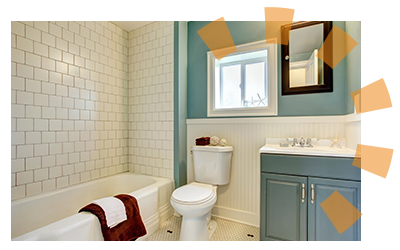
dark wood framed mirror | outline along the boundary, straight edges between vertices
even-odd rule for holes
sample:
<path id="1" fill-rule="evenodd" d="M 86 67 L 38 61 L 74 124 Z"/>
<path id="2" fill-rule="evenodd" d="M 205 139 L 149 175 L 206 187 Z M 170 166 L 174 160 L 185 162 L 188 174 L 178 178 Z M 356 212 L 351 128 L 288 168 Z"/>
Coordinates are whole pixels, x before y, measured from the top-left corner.
<path id="1" fill-rule="evenodd" d="M 333 75 L 332 68 L 323 61 L 317 57 L 317 53 L 323 43 L 328 35 L 332 28 L 332 21 L 304 21 L 286 25 L 281 27 L 281 31 L 282 41 L 289 39 L 288 45 L 281 45 L 282 95 L 304 94 L 326 92 L 333 92 Z M 324 45 L 324 54 L 328 55 L 332 50 Z"/>

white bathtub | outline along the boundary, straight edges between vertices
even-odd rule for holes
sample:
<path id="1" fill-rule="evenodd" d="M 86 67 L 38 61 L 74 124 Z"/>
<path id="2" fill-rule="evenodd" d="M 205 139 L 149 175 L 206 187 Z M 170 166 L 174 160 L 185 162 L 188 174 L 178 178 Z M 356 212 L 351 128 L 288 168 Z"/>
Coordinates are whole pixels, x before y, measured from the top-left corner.
<path id="1" fill-rule="evenodd" d="M 100 224 L 96 216 L 86 212 L 78 213 L 79 209 L 88 204 L 92 201 L 100 198 L 112 196 L 123 193 L 132 195 L 137 199 L 139 206 L 142 219 L 146 227 L 147 234 L 137 240 L 143 240 L 159 228 L 159 224 L 169 218 L 173 213 L 173 209 L 169 202 L 174 186 L 173 180 L 131 173 L 124 173 L 66 188 L 11 202 L 11 238 L 16 241 L 27 240 L 104 240 L 101 231 Z"/>

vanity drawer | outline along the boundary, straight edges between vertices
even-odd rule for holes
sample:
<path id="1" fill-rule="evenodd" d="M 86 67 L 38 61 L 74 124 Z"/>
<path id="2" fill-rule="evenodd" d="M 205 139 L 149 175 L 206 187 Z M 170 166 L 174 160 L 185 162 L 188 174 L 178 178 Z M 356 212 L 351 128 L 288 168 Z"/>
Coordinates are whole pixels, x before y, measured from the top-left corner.
<path id="1" fill-rule="evenodd" d="M 322 177 L 350 180 L 361 181 L 361 169 L 352 165 L 353 158 L 322 157 L 316 156 L 307 156 L 271 154 L 261 154 L 261 172 L 274 173 L 309 176 Z"/>

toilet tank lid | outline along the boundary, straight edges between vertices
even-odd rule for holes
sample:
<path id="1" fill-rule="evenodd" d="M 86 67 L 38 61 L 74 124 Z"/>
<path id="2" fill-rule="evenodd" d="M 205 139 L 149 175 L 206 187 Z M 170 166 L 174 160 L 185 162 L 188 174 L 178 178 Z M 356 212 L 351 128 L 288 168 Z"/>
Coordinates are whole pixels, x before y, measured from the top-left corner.
<path id="1" fill-rule="evenodd" d="M 233 151 L 233 147 L 231 146 L 213 146 L 209 145 L 205 146 L 197 146 L 193 145 L 192 148 L 193 151 L 202 151 L 219 152 L 231 152 Z"/>

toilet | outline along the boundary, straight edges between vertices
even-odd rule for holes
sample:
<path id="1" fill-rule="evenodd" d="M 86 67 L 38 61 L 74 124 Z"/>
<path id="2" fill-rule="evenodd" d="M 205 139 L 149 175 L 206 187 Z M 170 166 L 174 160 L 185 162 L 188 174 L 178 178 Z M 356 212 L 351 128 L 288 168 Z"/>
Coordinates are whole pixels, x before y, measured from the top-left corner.
<path id="1" fill-rule="evenodd" d="M 231 159 L 233 150 L 233 146 L 192 146 L 193 161 L 195 182 L 179 187 L 172 193 L 171 200 L 171 204 L 176 211 L 183 217 L 181 226 L 180 241 L 209 241 L 218 224 L 211 219 L 211 210 L 217 200 L 217 187 L 220 185 L 225 185 L 229 183 L 231 166 Z"/>

